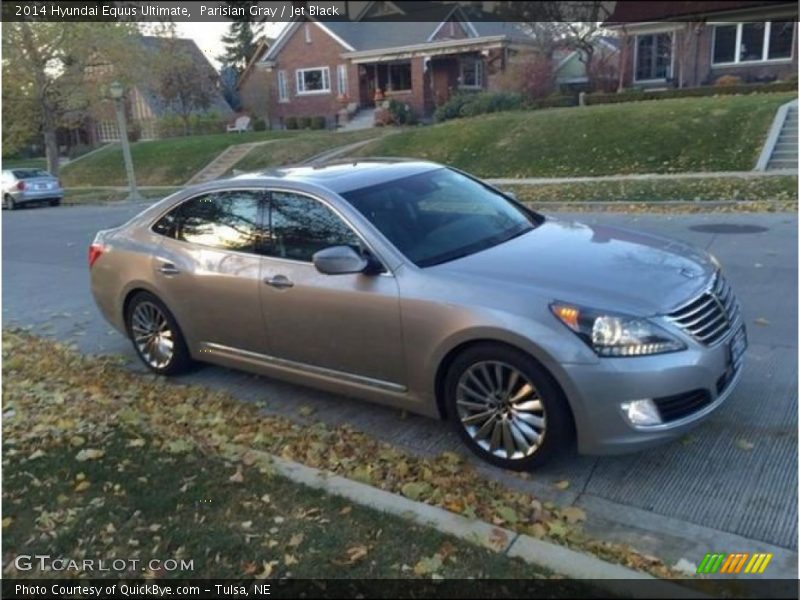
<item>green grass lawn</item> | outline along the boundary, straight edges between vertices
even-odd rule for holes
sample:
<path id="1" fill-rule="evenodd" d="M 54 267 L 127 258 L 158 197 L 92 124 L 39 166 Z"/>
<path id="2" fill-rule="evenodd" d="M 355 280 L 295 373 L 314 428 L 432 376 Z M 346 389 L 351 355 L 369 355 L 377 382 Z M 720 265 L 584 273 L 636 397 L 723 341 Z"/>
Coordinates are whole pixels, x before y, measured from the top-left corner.
<path id="1" fill-rule="evenodd" d="M 765 203 L 797 203 L 798 197 L 797 188 L 799 179 L 795 176 L 771 176 L 754 178 L 730 178 L 667 179 L 585 182 L 529 185 L 505 185 L 500 187 L 514 192 L 518 199 L 536 204 L 595 202 L 612 202 L 616 203 L 688 201 L 694 202 L 733 201 Z"/>
<path id="2" fill-rule="evenodd" d="M 357 156 L 404 156 L 425 158 L 455 166 L 484 177 L 553 177 L 730 170 L 750 170 L 754 166 L 776 109 L 797 95 L 788 93 L 691 98 L 500 113 L 468 119 L 457 119 L 430 127 L 421 127 L 382 139 L 352 152 Z"/>
<path id="3" fill-rule="evenodd" d="M 7 159 L 4 158 L 2 162 L 2 169 L 23 168 L 36 168 L 47 169 L 47 160 L 43 157 L 33 157 L 35 158 L 19 159 L 15 159 L 11 158 Z"/>
<path id="4" fill-rule="evenodd" d="M 378 137 L 386 134 L 387 130 L 375 128 L 345 132 L 326 132 L 300 135 L 293 139 L 254 148 L 240 161 L 236 164 L 234 168 L 241 171 L 249 171 L 287 165 L 299 162 L 331 149 L 360 141 Z"/>
<path id="5" fill-rule="evenodd" d="M 241 134 L 221 134 L 183 137 L 137 142 L 130 146 L 138 185 L 182 185 L 231 145 L 270 140 L 283 140 L 254 149 L 242 162 L 245 166 L 236 165 L 235 169 L 255 169 L 295 162 L 331 148 L 378 135 L 379 131 L 372 130 L 343 133 L 328 131 L 277 131 L 249 132 Z M 120 145 L 113 145 L 73 164 L 65 165 L 61 172 L 62 181 L 66 187 L 121 186 L 127 183 Z"/>
<path id="6" fill-rule="evenodd" d="M 137 142 L 131 145 L 132 156 L 135 168 L 137 183 L 141 185 L 181 185 L 228 147 L 234 144 L 285 138 L 301 134 L 285 131 L 251 132 L 190 136 Z M 108 186 L 127 185 L 121 147 L 115 144 L 75 163 L 66 165 L 60 173 L 65 186 Z"/>

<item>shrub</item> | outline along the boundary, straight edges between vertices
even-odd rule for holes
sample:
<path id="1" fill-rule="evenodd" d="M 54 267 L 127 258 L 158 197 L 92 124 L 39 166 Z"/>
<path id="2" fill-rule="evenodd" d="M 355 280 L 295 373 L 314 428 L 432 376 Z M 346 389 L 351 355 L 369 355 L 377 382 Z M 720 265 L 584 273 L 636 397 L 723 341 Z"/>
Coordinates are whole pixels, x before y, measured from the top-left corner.
<path id="1" fill-rule="evenodd" d="M 435 116 L 438 121 L 459 117 L 470 117 L 488 113 L 519 109 L 527 106 L 521 93 L 515 92 L 473 92 L 471 93 L 461 93 L 454 96 L 446 103 L 440 106 L 437 110 Z"/>
<path id="2" fill-rule="evenodd" d="M 300 129 L 308 129 L 310 126 L 310 118 L 305 116 L 299 116 L 301 117 L 297 117 L 297 128 Z"/>
<path id="3" fill-rule="evenodd" d="M 256 131 L 264 131 L 267 129 L 267 125 L 265 120 L 261 118 L 256 117 L 253 121 L 253 130 Z"/>
<path id="4" fill-rule="evenodd" d="M 797 91 L 797 84 L 792 82 L 776 82 L 767 84 L 748 84 L 720 86 L 706 86 L 691 88 L 654 91 L 635 90 L 609 94 L 601 93 L 586 95 L 586 105 L 602 104 L 687 97 L 697 97 L 721 95 L 778 92 L 783 91 Z"/>
<path id="5" fill-rule="evenodd" d="M 397 125 L 411 125 L 417 122 L 417 117 L 412 107 L 395 99 L 391 99 L 388 104 L 387 108 L 391 123 Z"/>
<path id="6" fill-rule="evenodd" d="M 287 130 L 294 130 L 298 129 L 298 121 L 297 117 L 289 116 L 284 119 L 284 124 Z"/>
<path id="7" fill-rule="evenodd" d="M 316 130 L 326 129 L 326 118 L 323 116 L 315 116 L 310 118 L 310 128 Z"/>
<path id="8" fill-rule="evenodd" d="M 452 96 L 435 110 L 434 117 L 436 121 L 444 121 L 450 119 L 457 118 L 460 114 L 461 108 L 469 99 L 475 93 L 467 92 L 461 92 Z"/>
<path id="9" fill-rule="evenodd" d="M 743 83 L 741 78 L 737 76 L 729 75 L 724 75 L 719 77 L 715 80 L 713 85 L 717 87 L 733 86 L 740 85 Z"/>

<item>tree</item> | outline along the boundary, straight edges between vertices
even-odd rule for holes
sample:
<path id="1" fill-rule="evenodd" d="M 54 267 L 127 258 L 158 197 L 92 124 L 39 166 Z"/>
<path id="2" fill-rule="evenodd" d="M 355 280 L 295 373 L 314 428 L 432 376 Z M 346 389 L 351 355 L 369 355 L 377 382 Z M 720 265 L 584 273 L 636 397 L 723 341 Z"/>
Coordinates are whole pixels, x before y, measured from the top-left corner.
<path id="1" fill-rule="evenodd" d="M 178 38 L 169 37 L 164 39 L 163 53 L 169 60 L 155 62 L 157 77 L 156 86 L 159 94 L 169 108 L 179 116 L 183 123 L 185 136 L 191 134 L 190 118 L 193 113 L 205 110 L 213 103 L 217 75 L 204 61 L 193 55 L 193 46 Z"/>
<path id="2" fill-rule="evenodd" d="M 57 135 L 58 127 L 80 114 L 96 99 L 107 94 L 102 71 L 95 69 L 94 76 L 86 76 L 99 64 L 114 64 L 117 78 L 125 80 L 131 75 L 127 69 L 135 59 L 136 53 L 131 51 L 131 41 L 136 32 L 135 26 L 129 23 L 47 22 L 21 22 L 4 22 L 2 39 L 3 61 L 3 142 L 9 146 L 5 149 L 18 147 L 22 141 L 41 136 L 43 140 L 49 169 L 54 174 L 59 173 Z"/>
<path id="3" fill-rule="evenodd" d="M 237 76 L 241 75 L 257 47 L 257 39 L 260 31 L 261 25 L 255 25 L 249 21 L 233 21 L 229 27 L 228 33 L 223 36 L 222 40 L 225 45 L 225 53 L 219 56 L 218 59 L 223 65 L 228 66 L 234 69 Z"/>

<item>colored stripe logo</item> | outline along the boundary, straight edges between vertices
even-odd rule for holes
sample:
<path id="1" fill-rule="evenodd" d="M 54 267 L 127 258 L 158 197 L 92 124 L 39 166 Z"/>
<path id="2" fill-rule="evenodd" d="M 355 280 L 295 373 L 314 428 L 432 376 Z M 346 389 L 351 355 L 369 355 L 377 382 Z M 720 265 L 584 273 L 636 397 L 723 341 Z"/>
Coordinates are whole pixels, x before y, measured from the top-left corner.
<path id="1" fill-rule="evenodd" d="M 728 574 L 737 574 L 741 573 L 752 574 L 762 574 L 773 557 L 773 553 L 732 553 L 728 554 L 718 553 L 707 553 L 696 570 L 698 574 L 713 574 L 717 573 Z"/>

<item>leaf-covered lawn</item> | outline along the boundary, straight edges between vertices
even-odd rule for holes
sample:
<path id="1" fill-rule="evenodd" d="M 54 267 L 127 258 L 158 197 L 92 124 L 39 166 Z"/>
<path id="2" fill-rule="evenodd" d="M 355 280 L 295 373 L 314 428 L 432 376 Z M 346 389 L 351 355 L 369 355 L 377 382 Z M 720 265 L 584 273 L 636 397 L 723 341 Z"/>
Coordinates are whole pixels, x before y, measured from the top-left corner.
<path id="1" fill-rule="evenodd" d="M 324 526 L 334 531 L 337 513 L 345 508 L 342 502 L 301 490 L 261 472 L 246 448 L 261 450 L 322 469 L 461 514 L 592 552 L 602 557 L 663 576 L 670 572 L 656 557 L 644 556 L 626 546 L 593 540 L 583 533 L 581 523 L 588 517 L 577 507 L 559 507 L 485 478 L 459 456 L 450 452 L 431 459 L 418 457 L 345 426 L 333 427 L 320 423 L 299 424 L 239 401 L 223 392 L 195 386 L 173 384 L 156 377 L 130 372 L 116 358 L 85 357 L 58 343 L 14 332 L 3 332 L 3 464 L 5 472 L 3 503 L 5 550 L 29 543 L 51 544 L 54 532 L 64 533 L 64 544 L 124 544 L 134 538 L 143 552 L 152 548 L 173 552 L 208 559 L 204 545 L 230 544 L 226 560 L 202 568 L 237 569 L 245 562 L 248 543 L 259 549 L 252 557 L 269 555 L 274 567 L 298 575 L 306 569 L 284 556 L 298 554 L 287 541 L 300 532 L 309 543 L 319 523 L 297 523 L 282 529 L 274 518 L 294 519 L 292 506 L 316 507 L 331 521 Z M 398 537 L 411 543 L 400 522 L 352 509 L 357 521 L 331 534 L 331 542 L 316 540 L 312 544 L 328 558 L 359 553 L 351 548 L 365 546 L 368 554 L 393 576 L 408 574 L 402 567 L 434 555 L 445 541 L 433 535 L 407 558 L 401 559 L 396 548 L 383 549 L 379 539 L 366 532 L 395 526 Z M 486 555 L 475 555 L 476 564 L 492 565 Z M 112 535 L 109 526 L 127 528 L 123 535 Z M 453 565 L 446 573 L 460 574 L 461 565 Z M 261 559 L 253 568 L 259 573 L 266 569 Z M 262 535 L 245 542 L 245 533 Z M 198 503 L 203 497 L 211 500 L 209 507 Z M 367 559 L 362 574 L 372 572 Z"/>
<path id="2" fill-rule="evenodd" d="M 666 202 L 698 202 L 701 210 L 709 210 L 701 203 L 726 202 L 736 201 L 746 204 L 732 208 L 736 210 L 796 210 L 798 198 L 798 178 L 794 176 L 770 176 L 769 177 L 735 178 L 665 179 L 565 183 L 553 184 L 500 186 L 515 193 L 518 199 L 528 202 L 533 206 L 554 205 L 585 202 L 608 202 L 622 205 L 639 202 L 655 203 Z M 659 208 L 648 205 L 645 210 Z"/>
<path id="3" fill-rule="evenodd" d="M 777 108 L 797 95 L 788 93 L 677 99 L 499 113 L 466 119 L 456 119 L 430 127 L 420 127 L 382 139 L 354 151 L 357 156 L 404 156 L 428 159 L 454 166 L 484 177 L 539 177 L 593 176 L 619 174 L 751 170 L 755 164 Z"/>

